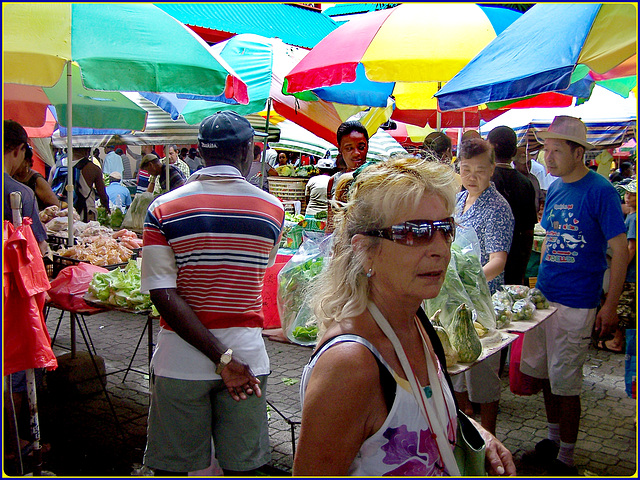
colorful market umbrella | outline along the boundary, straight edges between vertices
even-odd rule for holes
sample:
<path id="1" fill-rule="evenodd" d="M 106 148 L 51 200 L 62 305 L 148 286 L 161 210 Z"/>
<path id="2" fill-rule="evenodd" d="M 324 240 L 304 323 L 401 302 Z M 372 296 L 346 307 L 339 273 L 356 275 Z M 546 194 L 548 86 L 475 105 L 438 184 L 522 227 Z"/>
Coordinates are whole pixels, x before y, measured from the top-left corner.
<path id="1" fill-rule="evenodd" d="M 470 4 L 405 3 L 393 8 L 364 14 L 340 26 L 314 47 L 285 78 L 285 93 L 296 94 L 311 90 L 319 100 L 384 108 L 391 95 L 395 102 L 394 118 L 407 122 L 407 118 L 398 118 L 398 111 L 423 112 L 421 120 L 411 119 L 422 127 L 428 123 L 427 115 L 437 112 L 437 103 L 433 96 L 442 85 L 449 80 L 473 57 L 521 14 L 504 8 L 481 6 Z"/>
<path id="2" fill-rule="evenodd" d="M 145 91 L 201 94 L 205 95 L 222 93 L 241 102 L 246 101 L 246 87 L 233 73 L 231 68 L 209 51 L 205 42 L 185 26 L 152 4 L 138 3 L 11 3 L 3 6 L 3 82 L 49 87 L 58 83 L 66 65 L 68 113 L 67 125 L 74 126 L 72 114 L 73 88 L 71 62 L 76 63 L 80 68 L 83 84 L 87 89 L 111 91 Z M 69 214 L 69 243 L 73 243 L 73 216 Z M 72 155 L 72 135 L 68 136 L 68 156 Z M 73 187 L 73 169 L 69 169 L 69 185 Z"/>
<path id="3" fill-rule="evenodd" d="M 563 108 L 553 108 L 549 109 L 535 108 L 525 110 L 513 109 L 496 119 L 481 126 L 479 130 L 481 134 L 485 138 L 493 128 L 503 125 L 513 128 L 518 138 L 518 146 L 526 145 L 531 149 L 537 149 L 539 144 L 536 134 L 549 128 L 554 118 L 559 115 L 567 115 L 581 118 L 587 128 L 587 141 L 599 149 L 620 146 L 623 142 L 636 135 L 637 109 L 637 99 L 633 93 L 626 99 L 600 86 L 595 86 L 593 93 L 588 101 L 580 105 Z"/>
<path id="4" fill-rule="evenodd" d="M 534 6 L 490 43 L 436 94 L 439 106 L 443 111 L 520 98 L 547 92 L 566 92 L 568 88 L 582 81 L 592 85 L 596 81 L 602 85 L 625 96 L 636 86 L 637 30 L 637 7 L 630 3 L 601 4 L 571 3 L 541 3 Z"/>
<path id="5" fill-rule="evenodd" d="M 226 86 L 229 93 L 239 93 L 234 90 L 242 85 L 228 76 L 231 71 L 224 62 L 210 53 L 205 42 L 189 29 L 154 5 L 141 3 L 13 3 L 3 6 L 3 82 L 51 87 L 59 81 L 67 61 L 73 61 L 80 66 L 85 87 L 93 90 L 175 92 L 209 95 L 222 93 Z"/>
<path id="6" fill-rule="evenodd" d="M 147 112 L 119 92 L 99 92 L 86 89 L 82 84 L 79 67 L 72 65 L 73 117 L 73 123 L 75 127 L 90 127 L 102 129 L 115 128 L 134 130 L 143 130 L 146 124 Z M 44 88 L 30 85 L 10 84 L 4 84 L 3 108 L 4 118 L 11 118 L 26 127 L 40 127 L 44 125 L 49 104 L 54 107 L 59 125 L 67 126 L 67 88 L 66 79 L 49 88 Z"/>
<path id="7" fill-rule="evenodd" d="M 363 111 L 366 107 L 340 104 L 322 101 L 309 101 L 282 94 L 283 76 L 290 71 L 309 51 L 284 44 L 281 40 L 252 34 L 241 34 L 212 47 L 234 70 L 247 86 L 248 101 L 246 105 L 219 102 L 214 98 L 189 95 L 154 94 L 142 93 L 143 96 L 170 114 L 174 121 L 182 117 L 186 123 L 196 125 L 209 115 L 221 110 L 232 110 L 242 115 L 261 113 L 272 124 L 273 109 L 284 118 L 288 119 L 330 143 L 335 143 L 338 126 L 353 115 Z M 375 133 L 377 126 L 370 133 Z"/>

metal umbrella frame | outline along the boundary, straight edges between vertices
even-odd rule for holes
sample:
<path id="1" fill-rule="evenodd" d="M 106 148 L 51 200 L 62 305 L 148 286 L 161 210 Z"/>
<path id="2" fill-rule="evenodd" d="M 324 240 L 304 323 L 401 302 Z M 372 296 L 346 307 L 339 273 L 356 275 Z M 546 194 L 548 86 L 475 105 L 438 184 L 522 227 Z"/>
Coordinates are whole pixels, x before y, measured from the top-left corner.
<path id="1" fill-rule="evenodd" d="M 228 97 L 246 101 L 246 86 L 240 81 L 226 62 L 209 51 L 207 44 L 188 28 L 152 4 L 133 3 L 123 4 L 14 3 L 3 6 L 3 82 L 48 87 L 56 85 L 66 70 L 68 103 L 66 125 L 74 125 L 72 112 L 73 86 L 72 62 L 79 65 L 84 86 L 92 90 L 117 91 L 144 91 L 218 94 L 224 91 Z M 67 191 L 70 196 L 73 191 L 73 137 L 69 134 L 67 151 L 70 165 Z M 73 244 L 73 215 L 69 214 L 69 245 Z"/>

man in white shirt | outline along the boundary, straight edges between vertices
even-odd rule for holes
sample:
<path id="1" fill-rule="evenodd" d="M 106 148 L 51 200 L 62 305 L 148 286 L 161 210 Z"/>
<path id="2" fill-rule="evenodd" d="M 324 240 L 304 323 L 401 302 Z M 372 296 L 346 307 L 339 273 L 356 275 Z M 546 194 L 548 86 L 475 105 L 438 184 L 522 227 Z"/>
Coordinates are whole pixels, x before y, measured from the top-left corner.
<path id="1" fill-rule="evenodd" d="M 114 150 L 114 146 L 106 146 L 105 151 L 107 152 L 102 169 L 103 173 L 108 175 L 116 170 L 120 175 L 122 177 L 124 169 L 122 158 Z"/>

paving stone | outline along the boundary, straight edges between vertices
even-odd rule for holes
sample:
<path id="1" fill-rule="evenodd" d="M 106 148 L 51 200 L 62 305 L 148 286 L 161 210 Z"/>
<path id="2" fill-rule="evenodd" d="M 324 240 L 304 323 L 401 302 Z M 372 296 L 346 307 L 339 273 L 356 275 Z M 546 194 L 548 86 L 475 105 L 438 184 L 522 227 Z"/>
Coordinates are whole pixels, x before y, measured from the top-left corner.
<path id="1" fill-rule="evenodd" d="M 98 354 L 104 358 L 107 372 L 107 387 L 126 435 L 124 440 L 117 435 L 114 419 L 102 393 L 80 398 L 45 391 L 39 398 L 42 438 L 51 443 L 56 455 L 48 454 L 44 467 L 60 476 L 130 476 L 135 464 L 141 464 L 146 440 L 146 417 L 148 410 L 148 375 L 129 371 L 123 384 L 124 372 L 112 373 L 127 367 L 146 324 L 146 316 L 119 312 L 109 312 L 85 318 Z M 629 476 L 636 472 L 636 430 L 633 423 L 636 413 L 636 401 L 628 398 L 624 392 L 624 357 L 590 348 L 585 366 L 582 402 L 581 428 L 576 448 L 576 461 L 580 472 L 591 472 L 596 475 Z M 509 391 L 508 370 L 502 374 L 502 389 L 497 430 L 498 436 L 514 455 L 520 476 L 539 476 L 545 474 L 539 467 L 523 465 L 519 457 L 547 435 L 547 424 L 542 394 L 524 397 L 515 395 Z M 298 384 L 290 386 L 283 383 L 282 378 L 299 379 L 303 368 L 312 352 L 311 348 L 265 340 L 271 361 L 272 373 L 267 388 L 267 399 L 292 422 L 299 422 L 301 413 Z M 275 470 L 290 475 L 293 463 L 293 449 L 290 424 L 272 409 L 269 424 L 272 459 L 269 465 Z M 148 367 L 146 333 L 132 363 L 135 369 L 146 371 Z M 64 315 L 55 343 L 69 346 L 70 337 L 68 315 Z M 48 324 L 51 333 L 56 329 L 58 314 L 52 310 Z M 69 352 L 56 345 L 53 350 L 58 356 Z M 76 339 L 80 350 L 84 345 L 79 331 Z M 296 441 L 301 427 L 296 424 L 293 428 Z M 157 335 L 158 325 L 155 321 L 152 331 Z"/>

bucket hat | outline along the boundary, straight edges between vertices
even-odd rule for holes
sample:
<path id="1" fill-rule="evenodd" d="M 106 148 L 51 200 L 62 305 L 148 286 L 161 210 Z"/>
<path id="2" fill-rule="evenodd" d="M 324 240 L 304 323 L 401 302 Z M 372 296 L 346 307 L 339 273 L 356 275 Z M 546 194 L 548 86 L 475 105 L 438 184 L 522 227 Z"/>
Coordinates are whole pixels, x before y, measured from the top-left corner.
<path id="1" fill-rule="evenodd" d="M 335 168 L 335 164 L 333 160 L 331 159 L 325 159 L 323 158 L 318 161 L 316 166 L 321 169 L 331 169 Z"/>
<path id="2" fill-rule="evenodd" d="M 546 139 L 555 139 L 568 140 L 579 144 L 587 150 L 594 149 L 593 145 L 587 142 L 587 130 L 585 125 L 579 118 L 568 116 L 556 116 L 549 128 L 546 132 L 540 132 L 535 134 L 541 144 Z"/>
<path id="3" fill-rule="evenodd" d="M 635 194 L 637 193 L 637 180 L 633 180 L 627 184 L 621 185 L 627 192 Z"/>
<path id="4" fill-rule="evenodd" d="M 159 160 L 159 159 L 156 155 L 152 154 L 146 154 L 142 159 L 139 168 L 142 169 L 148 164 L 154 161 L 155 160 Z"/>

